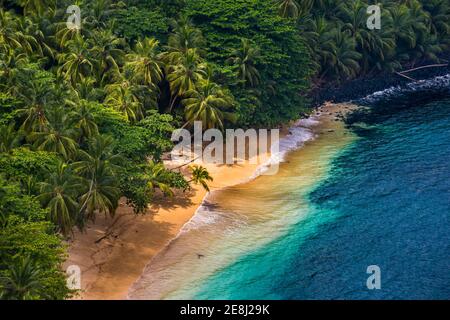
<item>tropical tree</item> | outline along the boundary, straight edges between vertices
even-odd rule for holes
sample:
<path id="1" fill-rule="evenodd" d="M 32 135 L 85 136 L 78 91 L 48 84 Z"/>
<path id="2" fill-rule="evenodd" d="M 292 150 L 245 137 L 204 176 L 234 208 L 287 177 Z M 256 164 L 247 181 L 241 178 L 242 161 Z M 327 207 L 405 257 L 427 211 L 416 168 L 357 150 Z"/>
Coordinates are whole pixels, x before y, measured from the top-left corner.
<path id="1" fill-rule="evenodd" d="M 19 69 L 24 67 L 29 61 L 27 55 L 19 50 L 8 47 L 4 51 L 0 51 L 0 87 L 4 87 L 4 91 L 10 91 L 11 87 L 14 87 L 14 83 L 16 80 L 16 76 Z"/>
<path id="2" fill-rule="evenodd" d="M 350 79 L 356 76 L 360 68 L 359 61 L 363 55 L 356 51 L 356 40 L 340 30 L 335 30 L 333 40 L 335 44 L 335 48 L 325 66 L 321 77 L 330 77 L 339 80 Z"/>
<path id="3" fill-rule="evenodd" d="M 184 109 L 186 124 L 192 124 L 196 121 L 201 121 L 205 129 L 216 128 L 224 129 L 224 121 L 227 120 L 234 121 L 234 115 L 230 112 L 226 112 L 233 104 L 231 97 L 226 95 L 222 89 L 216 84 L 207 79 L 200 82 L 196 89 L 187 91 L 183 96 L 182 103 Z"/>
<path id="4" fill-rule="evenodd" d="M 91 48 L 90 52 L 96 62 L 96 70 L 97 78 L 102 84 L 111 80 L 117 79 L 120 75 L 120 69 L 119 64 L 121 66 L 124 55 L 124 51 L 120 48 L 125 46 L 124 40 L 115 36 L 111 30 L 107 29 L 94 32 L 92 38 Z"/>
<path id="5" fill-rule="evenodd" d="M 165 194 L 163 195 L 173 196 L 173 192 L 168 182 L 167 171 L 164 166 L 163 162 L 158 162 L 150 161 L 148 165 L 145 169 L 145 173 L 143 177 L 147 183 L 147 187 L 151 190 L 159 189 Z"/>
<path id="6" fill-rule="evenodd" d="M 133 86 L 129 81 L 125 80 L 123 82 L 110 85 L 106 86 L 107 96 L 105 100 L 105 104 L 118 111 L 123 113 L 126 117 L 128 121 L 135 122 L 140 120 L 144 118 L 144 109 L 143 105 L 140 101 L 137 91 L 139 89 L 138 86 Z"/>
<path id="7" fill-rule="evenodd" d="M 213 179 L 210 175 L 206 168 L 196 165 L 192 165 L 194 166 L 190 166 L 191 174 L 192 174 L 192 178 L 189 182 L 194 182 L 196 184 L 200 184 L 205 190 L 209 192 L 210 190 L 209 186 L 208 185 L 208 181 L 213 181 Z"/>
<path id="8" fill-rule="evenodd" d="M 63 162 L 59 162 L 56 168 L 49 173 L 49 177 L 47 181 L 40 184 L 41 188 L 38 198 L 47 209 L 48 207 L 48 219 L 57 225 L 63 234 L 67 235 L 71 232 L 72 228 L 77 220 L 78 211 L 77 194 L 82 186 L 79 178 L 75 176 L 70 166 Z"/>
<path id="9" fill-rule="evenodd" d="M 256 65 L 261 56 L 259 48 L 251 43 L 249 39 L 241 38 L 241 48 L 234 50 L 231 54 L 231 56 L 228 60 L 228 62 L 234 65 L 236 69 L 238 78 L 239 78 L 245 87 L 248 83 L 252 87 L 257 86 L 260 82 L 260 75 Z"/>
<path id="10" fill-rule="evenodd" d="M 180 19 L 171 21 L 172 32 L 169 36 L 168 43 L 169 56 L 176 52 L 186 54 L 189 49 L 197 49 L 199 53 L 202 53 L 201 49 L 202 49 L 205 43 L 202 33 L 200 29 L 195 27 L 190 19 L 186 16 L 181 16 Z"/>
<path id="11" fill-rule="evenodd" d="M 22 128 L 26 133 L 30 133 L 32 131 L 43 131 L 47 124 L 47 119 L 45 109 L 55 103 L 54 89 L 45 81 L 32 81 L 29 83 L 25 83 L 26 80 L 22 78 L 22 74 L 19 80 L 18 79 L 19 85 L 13 90 L 24 103 L 26 105 L 17 111 L 23 116 L 24 120 L 22 124 Z"/>
<path id="12" fill-rule="evenodd" d="M 76 128 L 80 131 L 80 138 L 90 138 L 94 136 L 99 134 L 98 128 L 94 114 L 92 105 L 89 101 L 85 100 L 80 100 L 79 104 L 77 104 L 71 114 L 71 120 L 74 124 Z"/>
<path id="13" fill-rule="evenodd" d="M 8 125 L 1 125 L 0 128 L 0 152 L 10 152 L 11 150 L 19 145 L 20 136 L 18 132 L 16 132 L 14 127 L 15 127 L 14 123 L 12 123 Z"/>
<path id="14" fill-rule="evenodd" d="M 77 36 L 74 40 L 70 40 L 67 45 L 69 51 L 58 55 L 58 60 L 61 66 L 58 70 L 58 75 L 62 75 L 66 81 L 70 81 L 74 85 L 93 73 L 94 71 L 94 66 L 96 62 L 93 57 L 89 48 L 88 43 L 84 40 L 82 36 Z"/>
<path id="15" fill-rule="evenodd" d="M 43 285 L 42 286 L 43 275 L 42 271 L 33 261 L 29 256 L 22 256 L 16 258 L 14 262 L 0 278 L 0 299 L 17 300 L 23 300 L 34 299 L 41 296 Z"/>
<path id="16" fill-rule="evenodd" d="M 56 1 L 54 0 L 18 0 L 18 4 L 24 8 L 24 13 L 27 15 L 32 15 L 34 14 L 38 16 L 42 16 L 48 9 L 54 10 L 54 9 L 56 5 Z"/>
<path id="17" fill-rule="evenodd" d="M 96 212 L 101 212 L 113 216 L 118 205 L 118 201 L 120 194 L 120 189 L 118 188 L 117 173 L 119 168 L 118 164 L 123 160 L 119 155 L 113 153 L 113 139 L 108 136 L 99 136 L 92 137 L 87 151 L 79 150 L 79 160 L 74 163 L 75 171 L 83 177 L 87 192 L 81 195 L 80 200 L 81 207 L 80 212 L 84 214 L 87 218 L 94 219 Z"/>
<path id="18" fill-rule="evenodd" d="M 76 154 L 77 148 L 77 144 L 73 139 L 75 133 L 71 122 L 72 122 L 67 113 L 63 108 L 56 108 L 56 107 L 47 111 L 47 119 L 48 121 L 44 129 L 38 132 L 33 132 L 29 135 L 29 139 L 34 142 L 34 146 L 37 150 L 41 150 L 58 153 L 65 159 L 67 160 L 71 158 Z"/>
<path id="19" fill-rule="evenodd" d="M 163 75 L 161 58 L 158 49 L 159 41 L 153 38 L 147 38 L 137 42 L 132 52 L 126 56 L 127 60 L 128 60 L 125 67 L 132 71 L 132 81 L 137 82 L 135 83 L 146 85 L 156 90 L 158 84 L 162 79 L 162 75 Z"/>
<path id="20" fill-rule="evenodd" d="M 182 96 L 185 93 L 196 88 L 196 83 L 201 80 L 206 76 L 206 65 L 199 56 L 196 49 L 188 49 L 185 54 L 181 53 L 178 53 L 177 58 L 174 60 L 175 64 L 169 65 L 168 68 L 168 73 L 167 80 L 169 81 L 171 93 L 171 102 L 169 108 L 169 112 L 171 111 L 177 98 Z"/>
<path id="21" fill-rule="evenodd" d="M 275 0 L 275 1 L 278 6 L 280 15 L 287 18 L 298 18 L 300 14 L 302 9 L 299 3 L 295 0 Z"/>

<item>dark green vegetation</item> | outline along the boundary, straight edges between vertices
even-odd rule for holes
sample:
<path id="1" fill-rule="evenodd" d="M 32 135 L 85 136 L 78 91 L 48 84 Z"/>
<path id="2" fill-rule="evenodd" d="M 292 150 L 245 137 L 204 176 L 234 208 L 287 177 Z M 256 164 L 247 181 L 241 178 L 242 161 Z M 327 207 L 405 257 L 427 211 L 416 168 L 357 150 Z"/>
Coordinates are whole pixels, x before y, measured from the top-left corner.
<path id="1" fill-rule="evenodd" d="M 122 2 L 106 0 L 76 1 L 81 9 L 81 29 L 68 29 L 66 9 L 73 2 L 48 0 L 0 0 L 0 296 L 6 299 L 62 299 L 71 295 L 65 286 L 65 276 L 60 267 L 64 257 L 63 237 L 69 237 L 74 227 L 82 228 L 99 214 L 114 216 L 120 197 L 125 197 L 138 213 L 143 213 L 156 194 L 171 196 L 175 189 L 186 190 L 191 182 L 207 188 L 211 177 L 203 167 L 192 167 L 192 177 L 188 182 L 180 173 L 165 169 L 161 161 L 161 155 L 172 147 L 170 136 L 175 127 L 190 127 L 195 120 L 203 121 L 203 128 L 239 126 L 274 126 L 296 118 L 308 108 L 307 96 L 312 84 L 320 86 L 324 82 L 338 82 L 384 70 L 391 71 L 429 61 L 437 61 L 440 53 L 449 49 L 449 1 L 381 1 L 383 7 L 382 30 L 369 31 L 366 27 L 366 3 L 361 1 L 197 0 L 146 1 L 130 0 Z"/>

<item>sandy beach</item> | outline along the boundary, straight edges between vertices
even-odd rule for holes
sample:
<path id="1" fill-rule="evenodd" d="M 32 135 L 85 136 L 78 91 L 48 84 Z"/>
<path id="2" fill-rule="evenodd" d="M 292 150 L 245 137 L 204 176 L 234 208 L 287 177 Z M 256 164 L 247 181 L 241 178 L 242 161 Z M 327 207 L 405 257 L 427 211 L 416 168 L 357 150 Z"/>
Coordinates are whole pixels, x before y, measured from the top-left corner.
<path id="1" fill-rule="evenodd" d="M 180 230 L 193 216 L 205 197 L 206 191 L 199 186 L 194 185 L 191 191 L 177 192 L 173 198 L 157 198 L 145 214 L 135 215 L 131 207 L 126 205 L 126 199 L 121 199 L 119 208 L 113 219 L 101 216 L 94 223 L 90 223 L 83 233 L 76 231 L 73 238 L 69 243 L 68 258 L 64 266 L 77 265 L 81 270 L 81 291 L 75 299 L 101 300 L 110 299 L 125 299 L 129 288 L 139 277 L 145 267 L 154 256 L 163 249 L 170 241 L 176 237 Z M 211 191 L 245 182 L 253 175 L 259 165 L 247 162 L 242 164 L 228 165 L 202 164 L 207 168 L 214 180 L 210 185 Z M 346 105 L 336 105 L 326 104 L 316 111 L 315 116 L 322 122 L 336 121 L 339 115 L 345 113 L 350 107 Z M 174 167 L 170 162 L 166 162 L 166 167 Z M 287 133 L 282 130 L 281 137 Z"/>

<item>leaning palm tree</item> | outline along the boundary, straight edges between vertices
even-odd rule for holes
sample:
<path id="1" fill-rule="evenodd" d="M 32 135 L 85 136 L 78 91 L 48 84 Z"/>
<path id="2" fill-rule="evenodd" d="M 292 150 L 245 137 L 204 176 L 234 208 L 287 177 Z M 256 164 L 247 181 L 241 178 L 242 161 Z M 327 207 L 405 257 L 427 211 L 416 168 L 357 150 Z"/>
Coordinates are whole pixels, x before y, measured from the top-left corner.
<path id="1" fill-rule="evenodd" d="M 42 270 L 31 260 L 30 256 L 23 256 L 15 259 L 14 263 L 9 268 L 0 278 L 0 299 L 17 300 L 35 299 L 38 298 L 46 298 L 42 296 L 43 288 L 43 277 Z"/>
<path id="2" fill-rule="evenodd" d="M 167 182 L 167 170 L 162 162 L 155 163 L 154 161 L 150 161 L 145 171 L 144 178 L 147 182 L 147 185 L 150 190 L 160 189 L 164 194 L 164 195 L 171 196 L 174 194 Z"/>
<path id="3" fill-rule="evenodd" d="M 55 170 L 49 173 L 49 177 L 47 181 L 40 184 L 41 188 L 38 198 L 42 203 L 44 207 L 48 208 L 48 219 L 57 225 L 62 233 L 65 235 L 69 234 L 77 219 L 78 210 L 77 195 L 82 186 L 79 178 L 75 176 L 70 167 L 65 162 L 59 162 Z"/>
<path id="4" fill-rule="evenodd" d="M 206 168 L 196 165 L 192 165 L 194 166 L 190 166 L 191 174 L 192 174 L 192 178 L 189 182 L 194 182 L 196 184 L 200 184 L 205 190 L 209 192 L 210 190 L 209 186 L 208 185 L 208 181 L 213 181 L 213 179 L 210 175 Z"/>
<path id="5" fill-rule="evenodd" d="M 182 103 L 184 108 L 186 123 L 185 125 L 192 124 L 196 121 L 201 121 L 205 129 L 214 128 L 218 128 L 223 130 L 225 119 L 233 121 L 233 117 L 232 113 L 224 111 L 231 107 L 233 103 L 231 98 L 225 94 L 219 86 L 208 79 L 200 82 L 196 89 L 187 91 L 183 96 Z"/>
<path id="6" fill-rule="evenodd" d="M 169 81 L 171 94 L 171 102 L 169 108 L 169 112 L 171 111 L 177 99 L 190 90 L 194 90 L 196 87 L 196 83 L 201 80 L 206 76 L 206 66 L 198 54 L 196 49 L 188 49 L 185 54 L 179 52 L 175 64 L 169 65 L 167 80 Z"/>
<path id="7" fill-rule="evenodd" d="M 229 57 L 228 62 L 234 65 L 237 70 L 237 75 L 240 80 L 245 87 L 248 83 L 252 87 L 259 85 L 260 81 L 260 76 L 259 72 L 255 66 L 261 56 L 259 48 L 251 43 L 249 39 L 241 38 L 241 47 L 233 51 L 230 58 Z"/>

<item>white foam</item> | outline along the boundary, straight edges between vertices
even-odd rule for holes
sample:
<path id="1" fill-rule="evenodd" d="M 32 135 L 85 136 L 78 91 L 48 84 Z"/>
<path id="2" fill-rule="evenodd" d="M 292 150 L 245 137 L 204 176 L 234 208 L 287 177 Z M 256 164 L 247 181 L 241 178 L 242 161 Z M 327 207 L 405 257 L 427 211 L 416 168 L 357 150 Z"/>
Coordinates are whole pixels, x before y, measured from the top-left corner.
<path id="1" fill-rule="evenodd" d="M 430 90 L 450 90 L 450 74 L 436 77 L 435 78 L 426 80 L 421 80 L 409 83 L 404 86 L 396 86 L 380 91 L 375 92 L 360 100 L 362 103 L 367 102 L 372 103 L 382 99 L 389 99 L 390 97 L 401 96 L 402 94 L 406 94 L 414 92 L 418 92 Z"/>
<path id="2" fill-rule="evenodd" d="M 251 181 L 262 175 L 273 166 L 282 163 L 289 152 L 302 147 L 306 142 L 315 139 L 315 134 L 311 128 L 319 124 L 319 120 L 316 117 L 312 116 L 306 119 L 299 119 L 293 126 L 289 128 L 289 134 L 286 136 L 280 139 L 278 152 L 272 152 L 271 155 L 267 161 L 258 166 L 254 173 L 245 180 L 241 182 L 241 184 Z M 233 213 L 225 213 L 218 210 L 214 210 L 213 205 L 207 201 L 209 194 L 205 196 L 205 197 L 202 203 L 198 208 L 190 220 L 183 226 L 175 239 L 180 235 L 191 230 L 197 229 L 207 225 L 216 223 L 220 218 L 231 218 Z M 242 216 L 235 220 L 242 222 Z M 217 190 L 212 192 L 217 192 L 221 190 Z"/>

